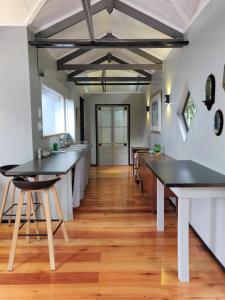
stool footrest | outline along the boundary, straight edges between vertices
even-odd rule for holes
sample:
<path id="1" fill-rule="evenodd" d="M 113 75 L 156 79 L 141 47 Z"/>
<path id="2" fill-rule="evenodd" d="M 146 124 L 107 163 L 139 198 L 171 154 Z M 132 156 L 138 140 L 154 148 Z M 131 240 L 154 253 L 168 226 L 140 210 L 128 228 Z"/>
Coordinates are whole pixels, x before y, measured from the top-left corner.
<path id="1" fill-rule="evenodd" d="M 12 210 L 14 206 L 18 206 L 18 204 L 16 203 L 14 204 L 13 204 L 4 212 L 3 212 L 2 216 L 8 216 L 12 217 L 13 215 L 15 218 L 16 214 L 6 214 L 11 210 Z M 41 205 L 39 202 L 35 202 L 34 205 L 36 205 L 35 211 L 37 211 Z M 23 205 L 27 205 L 27 203 L 23 203 Z M 22 216 L 26 216 L 26 214 L 22 214 Z M 33 215 L 32 213 L 31 216 Z"/>
<path id="2" fill-rule="evenodd" d="M 58 226 L 56 228 L 53 232 L 53 234 L 54 236 L 62 224 L 63 223 L 63 219 L 52 219 L 51 222 L 59 222 Z M 18 236 L 23 236 L 21 237 L 30 236 L 34 236 L 32 237 L 41 236 L 49 236 L 46 234 L 18 234 Z M 31 219 L 33 220 L 29 220 L 30 223 L 39 222 L 44 222 L 47 220 L 45 219 Z M 19 230 L 28 222 L 28 220 L 22 220 L 22 224 L 20 225 Z"/>

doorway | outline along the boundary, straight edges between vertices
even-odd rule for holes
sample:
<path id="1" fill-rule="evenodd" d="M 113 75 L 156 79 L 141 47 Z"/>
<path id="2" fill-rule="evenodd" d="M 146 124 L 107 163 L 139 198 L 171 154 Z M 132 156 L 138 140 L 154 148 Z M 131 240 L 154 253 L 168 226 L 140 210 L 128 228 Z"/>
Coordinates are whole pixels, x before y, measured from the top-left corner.
<path id="1" fill-rule="evenodd" d="M 130 105 L 96 105 L 96 158 L 97 164 L 101 166 L 122 165 L 128 165 L 130 162 Z"/>

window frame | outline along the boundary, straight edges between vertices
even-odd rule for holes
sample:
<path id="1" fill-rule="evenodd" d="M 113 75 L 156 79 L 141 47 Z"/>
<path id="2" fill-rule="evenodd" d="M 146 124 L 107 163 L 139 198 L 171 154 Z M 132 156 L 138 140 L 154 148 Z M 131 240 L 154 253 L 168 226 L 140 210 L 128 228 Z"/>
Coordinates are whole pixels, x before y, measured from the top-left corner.
<path id="1" fill-rule="evenodd" d="M 186 130 L 188 133 L 189 129 L 185 116 L 185 112 L 186 106 L 188 102 L 190 95 L 190 91 L 188 91 L 186 98 L 186 99 L 183 106 L 182 113 L 181 112 L 183 120 L 185 127 Z"/>
<path id="2" fill-rule="evenodd" d="M 64 96 L 53 89 L 44 84 L 41 84 L 41 97 L 42 115 L 42 137 L 43 139 L 51 137 L 63 135 L 67 134 L 66 129 L 66 98 Z M 64 132 L 55 133 L 49 134 L 44 134 L 43 114 L 42 95 L 42 89 L 45 89 L 61 97 L 61 101 L 62 101 L 61 107 L 63 108 L 64 124 L 63 123 L 64 128 Z"/>
<path id="3" fill-rule="evenodd" d="M 183 106 L 182 113 L 181 112 L 184 123 L 186 131 L 189 132 L 190 128 L 187 123 L 185 116 L 185 112 L 186 106 L 188 102 L 190 97 L 191 97 L 191 94 L 189 90 L 188 91 L 185 102 Z M 195 106 L 196 107 L 195 103 L 194 102 L 193 100 L 193 102 Z M 193 117 L 194 117 L 196 113 L 195 113 Z M 196 109 L 197 111 L 197 108 Z"/>

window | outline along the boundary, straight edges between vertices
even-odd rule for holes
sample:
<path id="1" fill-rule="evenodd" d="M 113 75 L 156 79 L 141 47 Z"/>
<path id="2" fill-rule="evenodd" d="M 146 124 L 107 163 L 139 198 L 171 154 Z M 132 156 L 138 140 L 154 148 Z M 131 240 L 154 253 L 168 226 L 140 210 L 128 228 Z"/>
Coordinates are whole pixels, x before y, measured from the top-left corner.
<path id="1" fill-rule="evenodd" d="M 183 119 L 186 130 L 188 132 L 190 128 L 193 118 L 197 111 L 195 103 L 194 103 L 189 91 L 188 92 L 184 106 L 182 114 Z"/>
<path id="2" fill-rule="evenodd" d="M 181 99 L 180 104 L 177 111 L 178 121 L 182 136 L 184 141 L 186 140 L 187 136 L 191 126 L 194 119 L 194 117 L 197 111 L 197 108 L 191 96 L 190 92 L 187 87 L 185 87 L 182 98 Z"/>
<path id="3" fill-rule="evenodd" d="M 43 132 L 43 136 L 55 135 L 58 134 L 65 133 L 65 101 L 62 95 L 61 95 L 47 87 L 43 85 L 42 86 L 42 114 Z"/>
<path id="4" fill-rule="evenodd" d="M 75 108 L 74 105 L 74 101 L 69 99 L 66 99 L 66 132 L 70 134 L 71 138 L 72 137 L 74 141 L 75 139 L 75 116 L 74 112 Z"/>

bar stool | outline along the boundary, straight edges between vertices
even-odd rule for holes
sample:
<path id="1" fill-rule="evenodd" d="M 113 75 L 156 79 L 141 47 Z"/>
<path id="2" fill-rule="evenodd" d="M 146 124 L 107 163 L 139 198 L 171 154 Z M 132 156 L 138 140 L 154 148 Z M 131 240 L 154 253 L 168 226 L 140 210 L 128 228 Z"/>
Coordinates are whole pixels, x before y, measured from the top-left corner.
<path id="1" fill-rule="evenodd" d="M 15 204 L 14 205 L 15 192 L 16 188 L 13 184 L 12 188 L 11 203 L 9 208 L 5 211 L 5 208 L 8 196 L 12 182 L 13 177 L 6 175 L 6 172 L 13 168 L 17 167 L 19 165 L 6 165 L 0 167 L 0 172 L 4 177 L 8 177 L 9 180 L 7 182 L 4 188 L 3 193 L 2 201 L 0 211 L 0 224 L 3 216 L 7 216 L 10 217 L 9 222 L 10 224 L 12 213 L 12 211 Z M 8 212 L 11 211 L 11 212 L 9 215 Z"/>
<path id="2" fill-rule="evenodd" d="M 15 198 L 16 185 L 12 185 L 12 183 L 13 177 L 6 174 L 6 172 L 20 165 L 6 165 L 0 167 L 0 174 L 5 177 L 8 177 L 8 180 L 4 188 L 1 206 L 0 211 L 0 224 L 2 221 L 3 216 L 5 216 L 9 217 L 8 223 L 11 223 L 11 217 L 15 217 L 17 215 L 13 214 L 13 208 L 18 204 L 14 202 Z M 12 189 L 11 200 L 11 202 L 9 202 L 9 206 L 5 211 L 5 209 L 7 202 L 10 189 L 11 188 Z M 40 204 L 40 196 L 38 193 L 38 201 L 37 203 L 33 203 L 37 205 L 35 209 L 37 210 L 39 208 Z M 28 176 L 34 178 L 35 181 L 35 176 Z M 28 177 L 23 177 L 26 178 Z"/>
<path id="3" fill-rule="evenodd" d="M 58 194 L 55 187 L 55 183 L 61 179 L 57 178 L 51 180 L 31 182 L 26 180 L 22 178 L 16 178 L 12 181 L 16 187 L 21 190 L 19 194 L 18 206 L 17 208 L 16 217 L 11 245 L 10 254 L 8 264 L 8 271 L 12 271 L 16 249 L 16 245 L 18 236 L 26 236 L 28 240 L 30 236 L 47 236 L 48 238 L 49 257 L 50 263 L 50 269 L 55 271 L 55 261 L 54 252 L 53 237 L 61 225 L 64 238 L 66 242 L 69 242 L 68 234 L 66 229 L 60 204 Z M 45 219 L 37 219 L 34 212 L 34 209 L 32 209 L 32 202 L 31 200 L 32 192 L 38 192 L 36 193 L 44 192 L 45 197 L 42 201 L 44 212 Z M 47 234 L 40 234 L 36 224 L 36 234 L 30 234 L 29 226 L 31 221 L 31 208 L 33 211 L 33 221 L 37 224 L 36 222 L 42 221 L 46 221 L 47 229 Z M 51 220 L 50 206 L 49 195 L 50 190 L 53 194 L 54 202 L 57 214 L 59 219 Z M 26 219 L 21 222 L 22 207 L 23 207 L 25 193 L 27 196 L 27 202 Z M 22 228 L 25 223 L 26 225 L 26 234 L 19 234 L 19 230 Z M 54 231 L 52 229 L 52 221 L 56 221 L 59 222 L 58 225 Z"/>

